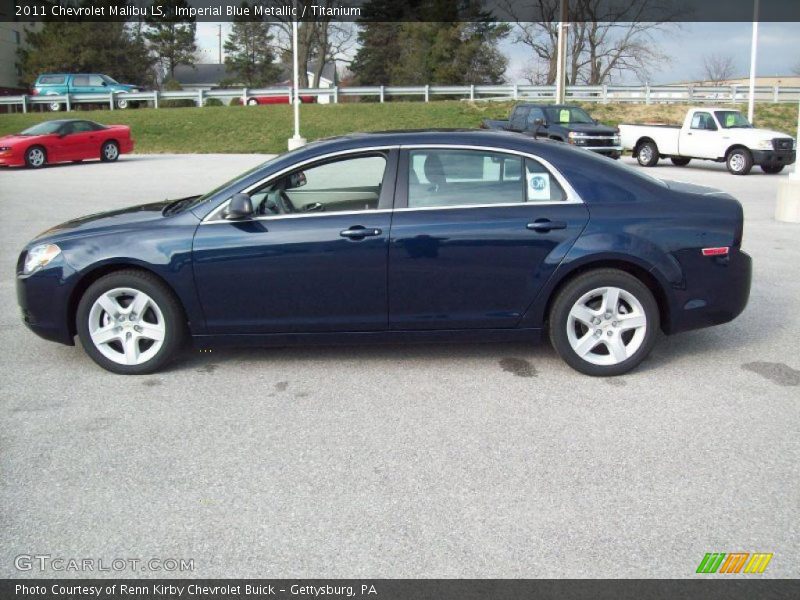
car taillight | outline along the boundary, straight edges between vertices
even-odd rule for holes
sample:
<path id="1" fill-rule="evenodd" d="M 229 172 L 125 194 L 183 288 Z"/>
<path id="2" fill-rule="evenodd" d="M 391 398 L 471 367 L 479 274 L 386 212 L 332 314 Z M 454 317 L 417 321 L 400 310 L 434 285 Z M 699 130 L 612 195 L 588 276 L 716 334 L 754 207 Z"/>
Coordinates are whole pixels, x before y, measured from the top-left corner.
<path id="1" fill-rule="evenodd" d="M 34 89 L 31 91 L 31 95 L 38 95 L 38 93 L 39 93 L 37 89 Z"/>
<path id="2" fill-rule="evenodd" d="M 728 255 L 729 251 L 729 247 L 715 247 L 711 248 L 702 248 L 702 256 L 723 256 Z"/>

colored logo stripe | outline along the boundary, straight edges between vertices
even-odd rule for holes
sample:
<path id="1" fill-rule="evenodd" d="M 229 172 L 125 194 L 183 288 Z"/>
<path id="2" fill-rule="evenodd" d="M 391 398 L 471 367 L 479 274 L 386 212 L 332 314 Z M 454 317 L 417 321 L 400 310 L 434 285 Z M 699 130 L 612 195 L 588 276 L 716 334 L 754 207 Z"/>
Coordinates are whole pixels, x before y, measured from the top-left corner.
<path id="1" fill-rule="evenodd" d="M 712 574 L 717 572 L 727 574 L 737 574 L 741 572 L 753 574 L 759 573 L 763 573 L 774 555 L 771 553 L 756 553 L 752 554 L 740 552 L 741 553 L 706 553 L 696 571 L 697 573 Z"/>
<path id="2" fill-rule="evenodd" d="M 762 553 L 760 554 L 753 554 L 744 570 L 744 573 L 763 573 L 774 555 L 771 553 Z"/>

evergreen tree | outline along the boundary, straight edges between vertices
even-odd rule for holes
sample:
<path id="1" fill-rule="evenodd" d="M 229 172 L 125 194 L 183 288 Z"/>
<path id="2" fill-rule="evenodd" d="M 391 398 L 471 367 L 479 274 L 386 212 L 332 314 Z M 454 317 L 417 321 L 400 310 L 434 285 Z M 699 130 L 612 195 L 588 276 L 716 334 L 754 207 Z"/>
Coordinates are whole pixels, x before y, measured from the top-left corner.
<path id="1" fill-rule="evenodd" d="M 168 78 L 174 78 L 174 70 L 179 65 L 193 65 L 195 61 L 196 45 L 195 41 L 196 25 L 194 18 L 176 17 L 175 7 L 188 8 L 189 4 L 184 0 L 155 0 L 154 6 L 162 6 L 163 17 L 152 17 L 148 19 L 148 27 L 143 35 L 149 43 L 151 49 L 158 58 Z"/>
<path id="2" fill-rule="evenodd" d="M 431 83 L 452 85 L 498 83 L 502 81 L 508 61 L 498 49 L 498 44 L 510 32 L 507 24 L 493 22 L 481 9 L 478 0 L 466 0 L 457 4 L 446 0 L 435 0 L 421 6 L 419 14 L 425 21 L 381 22 L 365 23 L 359 35 L 361 46 L 351 67 L 358 83 L 365 85 L 418 85 Z M 369 10 L 383 10 L 387 17 L 414 16 L 414 12 L 396 13 L 400 9 L 389 0 L 373 0 Z M 415 9 L 419 3 L 414 2 L 403 5 L 409 10 Z"/>
<path id="3" fill-rule="evenodd" d="M 262 21 L 248 21 L 243 18 L 236 17 L 232 26 L 232 30 L 224 44 L 225 54 L 225 63 L 235 83 L 244 84 L 248 87 L 261 87 L 275 82 L 281 71 L 280 67 L 273 62 L 275 58 L 272 47 L 272 37 L 269 23 Z M 247 7 L 247 3 L 243 1 L 242 6 Z"/>

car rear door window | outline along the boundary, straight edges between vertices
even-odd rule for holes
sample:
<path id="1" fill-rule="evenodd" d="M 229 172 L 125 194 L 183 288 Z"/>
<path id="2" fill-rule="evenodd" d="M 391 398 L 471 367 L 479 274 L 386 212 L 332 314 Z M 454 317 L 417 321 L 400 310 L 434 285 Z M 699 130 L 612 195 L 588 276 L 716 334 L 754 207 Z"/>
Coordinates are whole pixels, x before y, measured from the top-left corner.
<path id="1" fill-rule="evenodd" d="M 89 83 L 89 77 L 86 75 L 74 75 L 72 81 L 72 85 L 75 87 L 88 87 Z"/>
<path id="2" fill-rule="evenodd" d="M 553 174 L 540 162 L 530 158 L 525 160 L 526 180 L 526 195 L 527 201 L 532 203 L 543 202 L 561 202 L 567 200 L 567 196 L 563 188 Z"/>
<path id="3" fill-rule="evenodd" d="M 409 156 L 409 174 L 408 208 L 418 208 L 517 203 L 525 203 L 525 198 L 522 177 L 522 157 L 489 151 L 471 150 L 426 149 L 410 151 Z"/>
<path id="4" fill-rule="evenodd" d="M 64 84 L 65 78 L 64 76 L 50 75 L 52 76 L 43 76 L 39 78 L 39 85 L 59 85 Z"/>

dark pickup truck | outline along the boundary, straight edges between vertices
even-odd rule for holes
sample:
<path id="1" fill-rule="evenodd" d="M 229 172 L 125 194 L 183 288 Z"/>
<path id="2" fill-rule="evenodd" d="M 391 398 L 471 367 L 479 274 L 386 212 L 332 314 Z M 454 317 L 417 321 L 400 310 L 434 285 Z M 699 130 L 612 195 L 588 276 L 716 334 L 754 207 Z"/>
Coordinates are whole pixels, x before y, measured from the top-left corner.
<path id="1" fill-rule="evenodd" d="M 618 129 L 600 124 L 580 107 L 565 105 L 521 104 L 514 107 L 509 120 L 484 120 L 481 124 L 482 129 L 499 129 L 528 134 L 534 137 L 548 138 L 564 142 L 596 152 L 616 159 L 621 156 L 622 148 Z"/>

